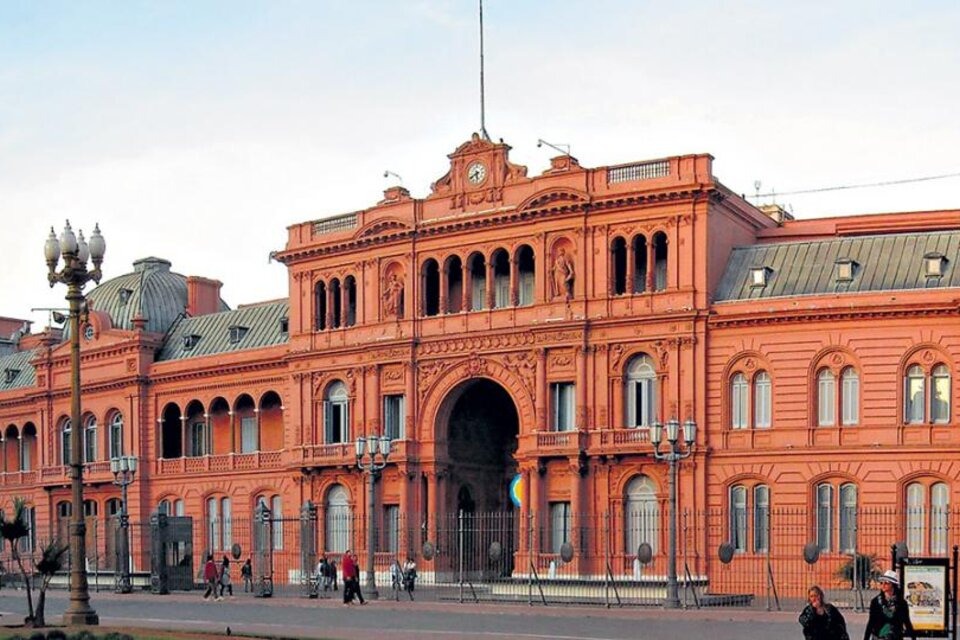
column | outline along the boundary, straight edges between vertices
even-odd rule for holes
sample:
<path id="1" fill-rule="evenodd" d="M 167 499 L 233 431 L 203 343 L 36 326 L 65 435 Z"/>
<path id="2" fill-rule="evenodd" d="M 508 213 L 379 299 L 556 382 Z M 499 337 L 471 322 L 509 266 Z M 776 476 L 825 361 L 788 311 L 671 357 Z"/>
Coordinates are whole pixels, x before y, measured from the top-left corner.
<path id="1" fill-rule="evenodd" d="M 212 425 L 210 413 L 204 413 L 205 425 L 205 453 L 208 455 L 212 455 L 213 451 L 213 444 Z"/>
<path id="2" fill-rule="evenodd" d="M 23 436 L 21 431 L 17 438 L 17 471 L 24 471 L 23 458 Z"/>
<path id="3" fill-rule="evenodd" d="M 180 416 L 181 426 L 181 457 L 187 457 L 187 445 L 188 441 L 187 426 L 187 416 Z"/>
<path id="4" fill-rule="evenodd" d="M 485 308 L 490 309 L 494 308 L 495 298 L 494 267 L 492 262 L 488 261 L 485 266 L 486 268 L 485 291 Z"/>
<path id="5" fill-rule="evenodd" d="M 345 277 L 341 284 L 340 295 L 341 299 L 340 312 L 340 327 L 347 327 L 349 295 L 349 289 L 347 285 L 347 280 Z"/>
<path id="6" fill-rule="evenodd" d="M 575 551 L 576 567 L 580 566 L 579 562 L 582 554 L 585 550 L 585 545 L 582 536 L 583 511 L 584 507 L 583 496 L 583 479 L 580 474 L 580 462 L 579 457 L 575 456 L 569 459 L 571 474 L 571 540 Z"/>
<path id="7" fill-rule="evenodd" d="M 626 251 L 627 251 L 626 262 L 626 294 L 629 295 L 635 293 L 635 263 L 636 259 L 635 252 L 635 245 L 633 239 L 627 242 Z"/>
<path id="8" fill-rule="evenodd" d="M 230 432 L 230 453 L 236 453 L 236 420 L 235 411 L 231 409 L 228 411 Z"/>
<path id="9" fill-rule="evenodd" d="M 7 465 L 7 444 L 8 440 L 1 435 L 0 436 L 0 451 L 2 451 L 3 462 L 2 463 L 2 470 L 5 474 L 8 470 Z"/>
<path id="10" fill-rule="evenodd" d="M 509 279 L 509 305 L 514 307 L 519 306 L 519 286 L 518 261 L 515 257 L 511 257 L 509 261 L 510 268 Z"/>
<path id="11" fill-rule="evenodd" d="M 652 235 L 650 238 L 645 240 L 647 251 L 646 255 L 647 261 L 647 271 L 646 276 L 645 291 L 649 293 L 654 291 L 655 246 Z"/>
<path id="12" fill-rule="evenodd" d="M 536 369 L 535 373 L 536 379 L 535 393 L 536 425 L 536 430 L 541 431 L 546 430 L 547 399 L 546 370 L 546 348 L 539 348 L 536 352 Z"/>
<path id="13" fill-rule="evenodd" d="M 543 525 L 546 520 L 542 507 L 542 478 L 539 471 L 540 460 L 534 459 L 534 465 L 529 474 L 529 482 L 528 486 L 530 510 L 531 516 L 530 524 L 534 529 L 532 545 L 530 555 L 536 567 L 536 559 L 542 546 L 541 536 L 543 533 Z"/>
<path id="14" fill-rule="evenodd" d="M 365 396 L 368 405 L 365 412 L 368 417 L 367 422 L 371 425 L 373 434 L 386 434 L 386 425 L 383 419 L 383 413 L 382 404 L 380 399 L 379 372 L 379 365 L 371 365 L 368 370 L 369 391 Z"/>
<path id="15" fill-rule="evenodd" d="M 256 406 L 253 411 L 256 423 L 256 427 L 255 425 L 257 439 L 256 444 L 256 451 L 261 451 L 261 427 L 260 408 Z"/>
<path id="16" fill-rule="evenodd" d="M 588 429 L 587 396 L 587 355 L 590 348 L 586 346 L 577 347 L 576 378 L 576 400 L 577 404 L 576 417 L 576 425 L 577 429 L 582 431 Z"/>
<path id="17" fill-rule="evenodd" d="M 325 321 L 327 330 L 334 329 L 334 298 L 332 286 L 328 283 L 325 293 L 327 300 Z"/>
<path id="18" fill-rule="evenodd" d="M 416 427 L 415 419 L 418 412 L 418 401 L 415 392 L 416 367 L 411 363 L 405 364 L 405 396 L 404 400 L 405 404 L 404 428 L 403 439 L 409 440 L 414 438 Z"/>
<path id="19" fill-rule="evenodd" d="M 443 265 L 440 269 L 439 274 L 439 315 L 445 315 L 448 311 L 448 277 L 447 266 Z"/>

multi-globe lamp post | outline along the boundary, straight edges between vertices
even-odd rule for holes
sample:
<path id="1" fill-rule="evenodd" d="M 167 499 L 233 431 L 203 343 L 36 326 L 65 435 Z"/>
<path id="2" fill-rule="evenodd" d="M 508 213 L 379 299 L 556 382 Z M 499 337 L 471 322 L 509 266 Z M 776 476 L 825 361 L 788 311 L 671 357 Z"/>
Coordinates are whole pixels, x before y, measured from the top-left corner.
<path id="1" fill-rule="evenodd" d="M 138 463 L 137 457 L 132 455 L 123 455 L 111 458 L 111 471 L 114 476 L 113 484 L 121 487 L 121 506 L 119 536 L 119 564 L 118 569 L 120 573 L 116 591 L 124 594 L 132 592 L 132 585 L 130 569 L 129 520 L 128 508 L 127 487 L 133 483 Z"/>
<path id="2" fill-rule="evenodd" d="M 72 511 L 69 529 L 70 545 L 70 568 L 69 603 L 62 620 L 68 625 L 97 625 L 100 619 L 91 606 L 86 572 L 84 507 L 82 471 L 82 439 L 80 435 L 81 404 L 80 369 L 80 318 L 85 306 L 83 287 L 90 281 L 99 283 L 102 275 L 100 268 L 105 251 L 105 243 L 97 224 L 88 243 L 84 239 L 82 231 L 76 237 L 68 220 L 58 240 L 52 228 L 44 246 L 44 252 L 49 271 L 48 280 L 51 287 L 60 282 L 68 286 L 66 298 L 69 304 L 69 318 L 71 365 L 71 424 L 74 435 L 70 441 L 70 474 L 72 489 Z M 93 270 L 88 270 L 87 262 L 92 261 Z M 57 267 L 62 256 L 62 267 Z"/>
<path id="3" fill-rule="evenodd" d="M 367 548 L 366 569 L 364 589 L 370 599 L 376 599 L 380 596 L 377 591 L 375 579 L 375 516 L 376 512 L 375 489 L 376 476 L 386 466 L 388 457 L 391 451 L 391 440 L 388 435 L 381 436 L 358 437 L 355 443 L 356 451 L 357 465 L 360 470 L 368 474 L 367 517 Z"/>
<path id="4" fill-rule="evenodd" d="M 655 460 L 669 463 L 669 506 L 668 565 L 666 593 L 663 603 L 664 608 L 677 609 L 680 605 L 676 562 L 677 552 L 677 478 L 679 462 L 693 454 L 695 446 L 697 425 L 692 418 L 688 418 L 683 425 L 682 441 L 685 447 L 681 444 L 680 423 L 675 419 L 669 420 L 666 425 L 666 437 L 669 447 L 665 452 L 660 451 L 664 428 L 659 421 L 653 423 L 649 429 L 651 442 L 654 448 L 653 453 Z"/>

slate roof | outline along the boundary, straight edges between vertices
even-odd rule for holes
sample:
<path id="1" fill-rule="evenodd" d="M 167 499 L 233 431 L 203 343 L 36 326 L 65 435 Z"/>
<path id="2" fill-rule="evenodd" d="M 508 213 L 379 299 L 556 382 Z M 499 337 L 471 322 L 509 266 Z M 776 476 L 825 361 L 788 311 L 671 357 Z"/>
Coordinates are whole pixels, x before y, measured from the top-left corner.
<path id="1" fill-rule="evenodd" d="M 36 372 L 30 362 L 37 354 L 40 349 L 33 349 L 0 356 L 0 392 L 15 389 L 34 386 L 36 382 Z M 12 378 L 8 381 L 8 370 L 17 372 Z"/>
<path id="2" fill-rule="evenodd" d="M 108 280 L 91 290 L 86 296 L 94 309 L 108 313 L 115 327 L 129 330 L 133 329 L 132 319 L 139 313 L 147 318 L 145 331 L 166 333 L 187 306 L 187 289 L 186 276 L 170 271 L 171 263 L 161 258 L 149 257 L 134 261 L 134 271 Z M 220 310 L 228 310 L 228 306 L 221 299 Z M 68 339 L 69 330 L 67 326 L 63 338 Z"/>
<path id="3" fill-rule="evenodd" d="M 172 329 L 157 357 L 157 361 L 176 360 L 252 349 L 288 343 L 290 333 L 281 331 L 281 320 L 289 318 L 289 302 L 285 300 L 247 306 L 232 310 L 190 318 L 183 318 Z M 231 327 L 238 327 L 242 337 L 234 344 L 230 340 Z M 192 348 L 185 348 L 185 339 L 189 336 L 196 336 Z"/>
<path id="4" fill-rule="evenodd" d="M 715 297 L 716 302 L 806 295 L 960 287 L 960 230 L 863 236 L 824 240 L 755 245 L 733 249 Z M 924 256 L 937 252 L 946 258 L 943 274 L 940 278 L 926 276 Z M 852 281 L 838 281 L 836 262 L 847 258 L 855 262 Z M 762 287 L 752 287 L 751 270 L 757 267 L 767 267 L 767 284 Z"/>

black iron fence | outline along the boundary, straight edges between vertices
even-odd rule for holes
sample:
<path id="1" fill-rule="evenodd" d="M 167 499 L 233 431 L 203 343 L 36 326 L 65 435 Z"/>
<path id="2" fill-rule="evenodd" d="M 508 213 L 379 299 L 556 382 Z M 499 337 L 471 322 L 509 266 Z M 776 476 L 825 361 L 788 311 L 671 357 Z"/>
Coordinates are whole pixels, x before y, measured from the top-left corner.
<path id="1" fill-rule="evenodd" d="M 87 519 L 87 560 L 92 589 L 111 589 L 124 565 L 129 567 L 135 589 L 178 590 L 202 585 L 204 558 L 212 553 L 219 566 L 226 555 L 235 592 L 266 596 L 278 594 L 337 598 L 332 581 L 326 590 L 316 572 L 321 557 L 339 566 L 348 548 L 358 555 L 363 585 L 368 564 L 368 541 L 372 532 L 375 579 L 382 597 L 596 604 L 608 606 L 661 605 L 668 585 L 669 514 L 658 503 L 596 515 L 572 514 L 560 503 L 544 513 L 458 513 L 423 519 L 388 510 L 372 521 L 343 510 L 326 512 L 306 504 L 297 516 L 277 517 L 262 507 L 252 517 L 221 520 L 154 517 L 152 522 L 131 521 L 125 530 L 116 519 Z M 810 585 L 818 584 L 838 607 L 862 608 L 875 586 L 874 578 L 892 565 L 891 547 L 898 544 L 903 555 L 947 558 L 960 540 L 960 530 L 953 526 L 960 509 L 914 510 L 860 508 L 838 513 L 793 509 L 755 509 L 749 513 L 720 509 L 678 512 L 676 577 L 682 607 L 748 606 L 772 609 L 797 607 Z M 16 571 L 6 547 L 0 557 L 7 575 Z M 248 586 L 241 576 L 241 566 L 249 558 L 253 576 Z M 130 536 L 130 558 L 122 558 L 121 535 Z M 415 567 L 413 589 L 398 578 Z"/>

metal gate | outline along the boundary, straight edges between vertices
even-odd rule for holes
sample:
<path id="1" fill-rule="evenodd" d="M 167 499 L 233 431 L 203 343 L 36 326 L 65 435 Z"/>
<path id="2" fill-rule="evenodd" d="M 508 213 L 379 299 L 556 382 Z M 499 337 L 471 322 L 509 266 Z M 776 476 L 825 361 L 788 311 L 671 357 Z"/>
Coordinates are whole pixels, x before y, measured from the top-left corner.
<path id="1" fill-rule="evenodd" d="M 273 528 L 272 512 L 265 504 L 261 503 L 256 507 L 253 525 L 253 534 L 254 552 L 253 565 L 254 593 L 256 597 L 272 597 L 274 588 L 273 583 Z"/>
<path id="2" fill-rule="evenodd" d="M 159 594 L 167 594 L 171 590 L 189 590 L 194 588 L 193 567 L 193 521 L 191 517 L 181 516 L 168 516 L 162 513 L 155 513 L 151 518 L 151 592 Z"/>

